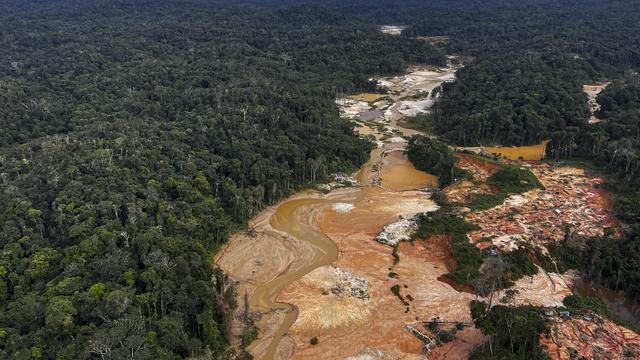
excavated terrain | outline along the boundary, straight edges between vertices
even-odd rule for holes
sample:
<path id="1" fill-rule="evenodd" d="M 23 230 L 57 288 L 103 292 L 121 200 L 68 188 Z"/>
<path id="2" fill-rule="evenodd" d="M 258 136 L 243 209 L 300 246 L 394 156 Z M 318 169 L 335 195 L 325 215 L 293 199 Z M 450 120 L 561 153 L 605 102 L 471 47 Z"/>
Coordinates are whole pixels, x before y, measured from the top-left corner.
<path id="1" fill-rule="evenodd" d="M 588 314 L 581 318 L 574 318 L 567 320 L 556 318 L 552 327 L 550 337 L 541 336 L 541 342 L 553 359 L 560 359 L 565 360 L 577 358 L 594 359 L 640 359 L 640 336 L 632 331 L 601 318 L 594 314 Z"/>
<path id="2" fill-rule="evenodd" d="M 431 200 L 432 189 L 437 186 L 437 177 L 417 170 L 406 158 L 407 137 L 419 132 L 400 127 L 397 122 L 405 117 L 428 112 L 434 99 L 433 89 L 454 78 L 455 68 L 436 69 L 420 67 L 410 69 L 409 74 L 380 80 L 378 85 L 387 89 L 387 95 L 361 94 L 336 101 L 345 120 L 353 122 L 359 135 L 372 140 L 377 146 L 371 153 L 371 159 L 352 177 L 337 174 L 331 183 L 318 187 L 323 191 L 303 191 L 263 211 L 250 224 L 252 231 L 236 234 L 215 260 L 237 286 L 240 306 L 232 328 L 237 340 L 243 333 L 245 308 L 259 330 L 259 337 L 247 348 L 257 359 L 424 359 L 463 359 L 487 338 L 472 326 L 468 303 L 478 297 L 473 289 L 453 283 L 444 276 L 458 266 L 449 251 L 450 236 L 437 236 L 411 241 L 417 214 L 435 210 L 439 207 Z M 612 215 L 609 196 L 599 188 L 604 181 L 571 167 L 555 167 L 544 163 L 503 160 L 509 164 L 529 167 L 545 187 L 509 197 L 503 204 L 480 212 L 462 209 L 467 221 L 479 224 L 480 229 L 469 234 L 469 241 L 482 248 L 496 246 L 504 251 L 513 250 L 525 242 L 541 246 L 563 238 L 565 225 L 581 235 L 599 235 L 604 227 L 621 227 Z M 606 339 L 593 340 L 589 337 L 603 334 L 582 318 L 555 322 L 552 337 L 542 340 L 555 358 L 565 358 L 572 348 L 592 355 L 624 352 L 638 340 L 636 334 L 605 321 Z M 553 307 L 562 305 L 562 299 L 571 293 L 572 284 L 580 275 L 571 272 L 561 275 L 540 270 L 538 274 L 518 280 L 513 288 L 519 291 L 511 303 Z M 502 165 L 473 155 L 458 153 L 458 165 L 472 174 L 472 179 L 454 184 L 443 191 L 450 201 L 465 204 L 479 194 L 494 194 L 500 190 L 484 182 Z M 436 346 L 424 323 L 435 317 L 446 322 L 466 324 L 452 342 Z M 540 147 L 522 149 L 528 156 L 539 157 Z M 509 148 L 510 158 L 523 153 L 517 148 Z"/>
<path id="3" fill-rule="evenodd" d="M 588 121 L 590 124 L 594 124 L 600 122 L 601 120 L 595 116 L 595 113 L 601 109 L 600 105 L 597 101 L 597 96 L 605 89 L 610 85 L 610 82 L 599 84 L 583 85 L 583 91 L 587 96 L 590 109 L 591 115 Z"/>
<path id="4" fill-rule="evenodd" d="M 600 188 L 604 181 L 602 178 L 586 175 L 584 170 L 572 167 L 555 167 L 548 164 L 522 164 L 529 167 L 543 185 L 545 189 L 535 189 L 520 195 L 512 195 L 501 205 L 486 210 L 472 212 L 467 215 L 466 219 L 480 225 L 480 230 L 469 233 L 470 240 L 483 248 L 495 245 L 501 248 L 513 248 L 521 241 L 542 245 L 561 240 L 565 237 L 565 227 L 569 226 L 576 234 L 587 236 L 603 235 L 603 228 L 619 228 L 619 224 L 613 216 L 609 195 Z M 463 197 L 459 194 L 455 194 L 456 198 Z"/>

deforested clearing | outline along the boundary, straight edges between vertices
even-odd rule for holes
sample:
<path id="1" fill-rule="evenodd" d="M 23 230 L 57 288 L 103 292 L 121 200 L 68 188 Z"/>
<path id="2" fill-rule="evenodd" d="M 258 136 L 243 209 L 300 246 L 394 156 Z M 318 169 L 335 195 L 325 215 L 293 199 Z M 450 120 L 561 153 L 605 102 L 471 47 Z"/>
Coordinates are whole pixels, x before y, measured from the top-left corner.
<path id="1" fill-rule="evenodd" d="M 406 26 L 390 25 L 382 25 L 384 26 L 380 26 L 380 31 L 385 34 L 397 36 L 400 36 L 403 30 L 406 29 Z"/>
<path id="2" fill-rule="evenodd" d="M 383 94 L 367 93 L 364 93 L 360 94 L 348 96 L 348 98 L 354 100 L 359 101 L 370 102 L 374 102 L 384 97 L 385 95 Z"/>

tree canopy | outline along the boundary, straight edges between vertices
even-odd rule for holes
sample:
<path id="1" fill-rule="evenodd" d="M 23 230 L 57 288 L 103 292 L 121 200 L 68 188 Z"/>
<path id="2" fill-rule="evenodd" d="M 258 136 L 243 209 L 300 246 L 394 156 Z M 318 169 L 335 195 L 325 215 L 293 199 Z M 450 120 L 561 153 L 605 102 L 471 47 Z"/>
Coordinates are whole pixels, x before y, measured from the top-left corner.
<path id="1" fill-rule="evenodd" d="M 220 271 L 212 267 L 212 256 L 231 232 L 241 229 L 263 207 L 334 172 L 356 169 L 366 159 L 371 145 L 355 136 L 352 125 L 340 118 L 333 99 L 342 93 L 373 90 L 372 75 L 402 72 L 409 63 L 445 64 L 443 52 L 413 39 L 392 39 L 379 33 L 376 28 L 320 8 L 304 6 L 275 10 L 222 6 L 206 1 L 44 1 L 4 3 L 0 24 L 0 57 L 6 61 L 0 66 L 0 328 L 0 358 L 24 359 L 145 358 L 173 359 L 199 356 L 220 357 L 227 351 L 227 320 L 236 303 L 233 287 Z"/>

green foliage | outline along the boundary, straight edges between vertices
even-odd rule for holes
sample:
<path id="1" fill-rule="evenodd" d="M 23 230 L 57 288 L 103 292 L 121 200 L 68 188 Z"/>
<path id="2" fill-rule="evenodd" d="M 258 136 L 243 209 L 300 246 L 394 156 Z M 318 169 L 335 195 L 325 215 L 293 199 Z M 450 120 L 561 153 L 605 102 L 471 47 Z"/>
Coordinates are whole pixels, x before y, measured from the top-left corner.
<path id="1" fill-rule="evenodd" d="M 478 229 L 478 225 L 466 222 L 462 216 L 455 213 L 451 208 L 444 207 L 436 211 L 424 214 L 419 217 L 419 226 L 414 236 L 418 238 L 423 238 L 434 235 L 451 235 L 452 241 L 449 251 L 458 264 L 457 269 L 445 275 L 457 283 L 472 286 L 476 286 L 482 275 L 479 269 L 485 260 L 491 258 L 488 251 L 483 251 L 470 243 L 466 234 L 471 231 Z M 506 253 L 501 253 L 497 259 L 503 262 L 505 267 L 501 279 L 493 285 L 487 285 L 496 290 L 505 287 L 511 286 L 513 282 L 525 276 L 530 276 L 536 274 L 538 270 L 533 261 L 536 255 L 535 250 L 525 247 Z"/>
<path id="2" fill-rule="evenodd" d="M 74 317 L 77 313 L 77 311 L 70 300 L 62 297 L 53 297 L 50 301 L 46 311 L 45 323 L 51 330 L 58 329 L 62 330 L 70 327 L 73 325 Z"/>
<path id="3" fill-rule="evenodd" d="M 408 306 L 409 306 L 409 304 L 402 295 L 401 292 L 401 286 L 398 284 L 395 285 L 391 287 L 391 291 L 400 301 L 403 305 Z M 406 297 L 409 299 L 410 298 L 410 294 Z"/>
<path id="4" fill-rule="evenodd" d="M 579 294 L 574 294 L 569 296 L 568 296 L 563 299 L 563 305 L 569 310 L 577 313 L 582 314 L 588 311 L 591 311 L 611 319 L 617 319 L 617 316 L 613 312 L 609 310 L 603 302 L 599 299 Z"/>
<path id="5" fill-rule="evenodd" d="M 96 299 L 101 300 L 105 293 L 106 289 L 106 285 L 103 283 L 96 283 L 89 288 L 89 294 Z"/>
<path id="6" fill-rule="evenodd" d="M 439 329 L 439 318 L 437 317 L 433 317 L 427 324 L 427 328 L 432 331 L 435 332 Z"/>
<path id="7" fill-rule="evenodd" d="M 547 53 L 529 53 L 515 50 L 512 54 L 492 53 L 481 57 L 474 63 L 460 70 L 457 74 L 458 81 L 444 85 L 442 96 L 436 103 L 433 110 L 431 122 L 437 124 L 438 133 L 453 144 L 464 146 L 487 145 L 524 145 L 535 144 L 552 137 L 553 132 L 585 124 L 588 111 L 580 86 L 580 81 L 587 78 L 584 69 L 587 65 L 565 53 L 554 51 Z"/>
<path id="8" fill-rule="evenodd" d="M 133 270 L 129 270 L 125 272 L 124 272 L 123 276 L 126 284 L 128 285 L 126 286 L 133 286 L 135 281 L 135 274 Z"/>
<path id="9" fill-rule="evenodd" d="M 452 237 L 452 243 L 450 247 L 451 254 L 455 259 L 458 264 L 457 269 L 446 275 L 451 279 L 461 284 L 470 284 L 480 275 L 479 268 L 482 263 L 483 257 L 482 252 L 468 241 L 467 232 L 478 229 L 477 225 L 466 222 L 461 216 L 456 214 L 449 208 L 442 208 L 436 211 L 424 214 L 419 217 L 419 226 L 415 236 L 421 238 L 423 238 L 434 235 L 447 235 Z"/>
<path id="10" fill-rule="evenodd" d="M 506 198 L 511 194 L 519 194 L 537 188 L 543 188 L 542 184 L 530 170 L 514 166 L 506 165 L 494 173 L 487 179 L 487 183 L 496 187 L 500 190 L 495 194 L 480 194 L 475 196 L 467 206 L 472 209 L 482 210 L 483 209 L 488 209 L 503 203 Z"/>
<path id="11" fill-rule="evenodd" d="M 503 166 L 502 168 L 494 173 L 488 178 L 487 183 L 499 187 L 503 192 L 510 193 L 522 193 L 537 188 L 542 188 L 543 186 L 532 172 L 527 169 L 514 166 Z"/>
<path id="12" fill-rule="evenodd" d="M 437 130 L 436 124 L 432 123 L 432 117 L 425 115 L 419 115 L 414 117 L 408 117 L 404 118 L 400 121 L 398 121 L 398 125 L 405 128 L 410 129 L 417 130 L 427 134 L 434 134 Z"/>
<path id="13" fill-rule="evenodd" d="M 498 192 L 495 194 L 478 194 L 474 195 L 470 202 L 464 205 L 473 210 L 483 210 L 492 208 L 496 206 L 501 205 L 508 196 L 508 194 L 503 192 Z"/>
<path id="14" fill-rule="evenodd" d="M 583 315 L 589 312 L 593 312 L 617 324 L 639 331 L 637 324 L 635 326 L 624 320 L 619 316 L 608 308 L 600 299 L 579 294 L 573 294 L 563 299 L 563 305 L 570 311 L 572 315 Z"/>
<path id="15" fill-rule="evenodd" d="M 252 342 L 258 338 L 258 330 L 256 326 L 252 323 L 250 323 L 245 329 L 242 339 L 242 347 L 245 348 L 251 344 Z"/>
<path id="16" fill-rule="evenodd" d="M 319 342 L 318 338 L 315 336 L 310 339 L 310 344 L 313 345 L 317 345 Z"/>
<path id="17" fill-rule="evenodd" d="M 587 278 L 615 290 L 625 290 L 629 296 L 635 299 L 640 299 L 640 241 L 637 230 L 632 228 L 630 235 L 617 239 L 610 236 L 589 238 L 585 240 L 568 236 L 562 241 L 550 246 L 550 252 L 558 264 L 560 271 L 573 268 L 582 271 Z"/>
<path id="18" fill-rule="evenodd" d="M 501 256 L 507 265 L 507 270 L 510 274 L 508 280 L 515 281 L 525 276 L 532 276 L 538 273 L 538 269 L 535 265 L 532 259 L 533 255 L 531 251 L 527 247 L 522 247 L 513 251 L 502 253 Z"/>
<path id="19" fill-rule="evenodd" d="M 455 240 L 462 241 L 467 240 L 466 233 L 475 230 L 479 229 L 478 225 L 466 222 L 462 216 L 457 214 L 450 208 L 442 208 L 436 211 L 424 214 L 419 217 L 419 226 L 415 236 L 422 238 L 434 235 L 451 235 Z"/>
<path id="20" fill-rule="evenodd" d="M 0 4 L 1 58 L 7 61 L 0 69 L 0 276 L 0 328 L 7 330 L 0 349 L 0 359 L 30 357 L 32 347 L 41 348 L 43 358 L 103 358 L 102 349 L 110 348 L 110 358 L 163 359 L 211 357 L 222 358 L 227 350 L 227 321 L 236 305 L 234 289 L 211 264 L 211 258 L 230 233 L 246 226 L 246 220 L 269 204 L 340 171 L 352 171 L 367 159 L 371 145 L 355 136 L 352 125 L 341 119 L 334 98 L 346 93 L 375 90 L 374 75 L 403 72 L 408 64 L 421 63 L 445 64 L 444 53 L 416 40 L 384 36 L 376 28 L 314 5 L 283 9 L 248 9 L 198 0 L 119 2 L 53 0 L 46 3 Z"/>
<path id="21" fill-rule="evenodd" d="M 516 307 L 497 305 L 488 310 L 487 304 L 479 301 L 472 301 L 470 305 L 472 315 L 476 327 L 489 337 L 490 345 L 486 344 L 476 349 L 471 355 L 470 359 L 550 359 L 548 355 L 541 346 L 539 340 L 541 334 L 548 334 L 550 329 L 547 321 L 543 314 L 543 308 L 526 305 Z"/>
<path id="22" fill-rule="evenodd" d="M 455 338 L 456 329 L 455 328 L 449 331 L 439 331 L 437 337 L 438 341 L 442 343 L 446 343 L 455 340 L 456 336 Z"/>
<path id="23" fill-rule="evenodd" d="M 463 177 L 467 175 L 465 171 L 455 166 L 457 159 L 447 145 L 435 139 L 425 136 L 414 136 L 409 140 L 408 149 L 408 158 L 414 165 L 418 169 L 432 174 L 438 176 L 439 186 L 444 187 L 450 184 L 455 180 Z"/>
<path id="24" fill-rule="evenodd" d="M 43 359 L 42 358 L 42 349 L 39 347 L 32 347 L 31 350 L 31 355 L 32 359 L 37 360 Z"/>

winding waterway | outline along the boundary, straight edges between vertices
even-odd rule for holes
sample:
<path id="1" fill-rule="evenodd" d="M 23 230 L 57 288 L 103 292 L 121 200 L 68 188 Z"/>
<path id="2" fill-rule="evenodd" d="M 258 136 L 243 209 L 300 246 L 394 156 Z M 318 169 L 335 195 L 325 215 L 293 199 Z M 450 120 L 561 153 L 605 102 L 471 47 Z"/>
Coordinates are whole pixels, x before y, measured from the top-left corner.
<path id="1" fill-rule="evenodd" d="M 382 186 L 399 191 L 437 185 L 437 178 L 415 169 L 402 154 L 407 143 L 391 137 L 394 131 L 406 135 L 413 135 L 417 131 L 401 128 L 396 122 L 404 117 L 399 107 L 413 104 L 404 104 L 398 99 L 419 93 L 429 93 L 447 79 L 452 79 L 456 69 L 451 67 L 419 73 L 418 80 L 398 82 L 391 86 L 393 102 L 382 105 L 382 109 L 374 108 L 378 117 L 374 120 L 388 127 L 384 134 L 371 126 L 363 125 L 361 133 L 374 135 L 379 141 L 379 147 L 373 150 L 369 160 L 356 175 L 361 187 L 345 190 L 335 190 L 324 196 L 312 191 L 303 191 L 282 202 L 275 207 L 258 216 L 268 216 L 268 226 L 264 231 L 274 238 L 303 243 L 307 252 L 303 264 L 292 261 L 267 281 L 256 285 L 249 297 L 249 307 L 252 312 L 260 312 L 263 317 L 272 314 L 279 314 L 278 324 L 273 328 L 260 330 L 260 338 L 248 348 L 257 359 L 271 359 L 286 357 L 286 352 L 279 351 L 279 346 L 298 317 L 298 309 L 293 305 L 277 301 L 278 294 L 294 282 L 317 268 L 334 263 L 338 256 L 339 250 L 335 243 L 320 230 L 316 223 L 316 215 L 323 209 L 333 204 L 344 203 L 356 204 L 366 198 L 370 188 Z M 224 255 L 217 261 L 224 266 Z M 229 276 L 234 277 L 233 270 Z"/>

